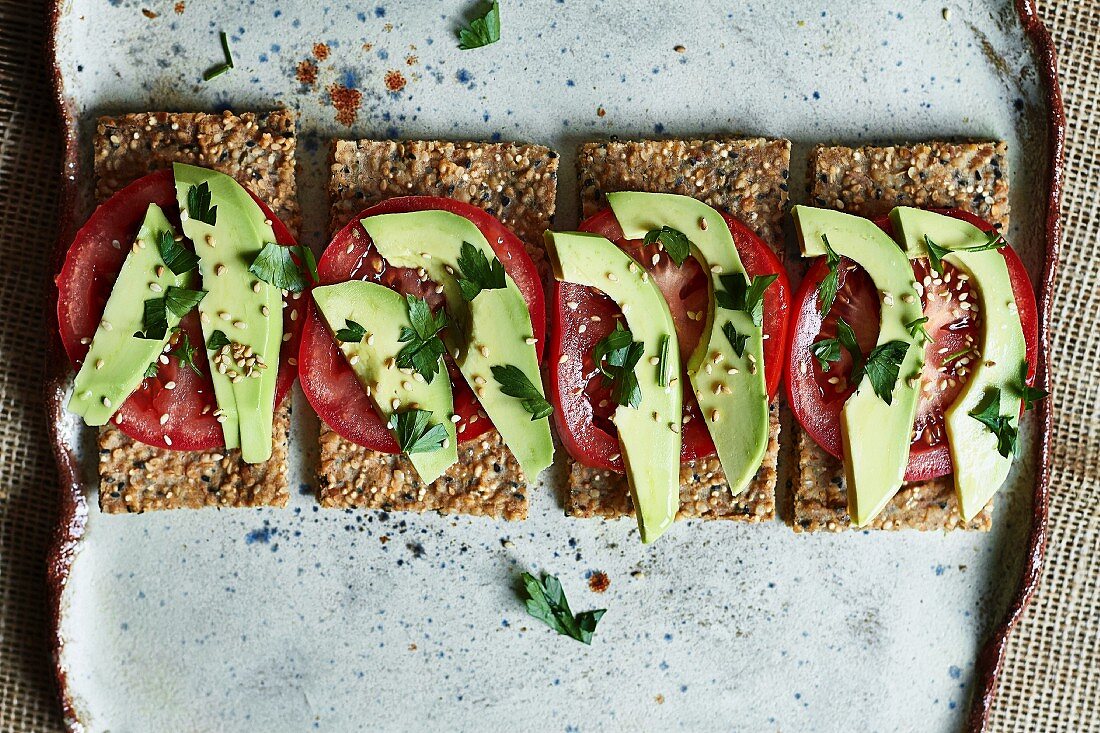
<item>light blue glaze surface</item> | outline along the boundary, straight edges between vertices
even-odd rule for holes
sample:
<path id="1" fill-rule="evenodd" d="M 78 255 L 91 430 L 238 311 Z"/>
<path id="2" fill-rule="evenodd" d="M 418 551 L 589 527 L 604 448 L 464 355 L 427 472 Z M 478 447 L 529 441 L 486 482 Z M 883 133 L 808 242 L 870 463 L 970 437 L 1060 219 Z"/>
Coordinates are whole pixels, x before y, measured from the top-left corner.
<path id="1" fill-rule="evenodd" d="M 515 524 L 465 518 L 316 510 L 306 459 L 291 472 L 302 488 L 287 510 L 210 511 L 105 517 L 94 510 L 64 598 L 62 661 L 81 716 L 96 731 L 521 730 L 931 731 L 956 729 L 967 708 L 975 651 L 1015 588 L 1030 512 L 1031 467 L 1021 461 L 998 505 L 992 534 L 856 533 L 797 536 L 782 524 L 680 523 L 653 547 L 642 547 L 632 524 L 565 519 L 550 487 L 531 491 L 530 520 Z M 606 136 L 689 136 L 740 133 L 793 138 L 792 197 L 802 197 L 805 155 L 813 141 L 888 142 L 946 137 L 1006 138 L 1012 151 L 1013 241 L 1034 272 L 1037 268 L 1044 111 L 1034 66 L 1008 2 L 950 2 L 950 21 L 942 17 L 943 2 L 580 2 L 505 2 L 501 43 L 477 51 L 458 52 L 454 36 L 463 3 L 189 2 L 180 15 L 166 2 L 71 0 L 58 45 L 68 95 L 77 103 L 86 139 L 98 114 L 151 109 L 254 109 L 283 104 L 299 111 L 304 240 L 319 250 L 326 239 L 325 165 L 330 137 L 522 139 L 551 145 L 563 155 L 557 226 L 568 229 L 578 221 L 572 163 L 578 142 Z M 590 648 L 556 635 L 526 615 L 514 579 L 524 569 L 558 573 L 575 610 L 608 607 Z M 362 91 L 362 105 L 351 127 L 338 122 L 327 89 L 334 83 Z M 205 84 L 201 72 L 221 60 L 217 31 L 229 31 L 237 68 Z M 300 84 L 294 74 L 318 42 L 330 47 L 313 87 Z M 585 578 L 595 570 L 611 577 L 607 593 L 590 593 Z M 304 417 L 291 438 L 304 447 L 315 429 Z M 386 74 L 396 70 L 408 81 L 400 92 L 387 92 Z"/>

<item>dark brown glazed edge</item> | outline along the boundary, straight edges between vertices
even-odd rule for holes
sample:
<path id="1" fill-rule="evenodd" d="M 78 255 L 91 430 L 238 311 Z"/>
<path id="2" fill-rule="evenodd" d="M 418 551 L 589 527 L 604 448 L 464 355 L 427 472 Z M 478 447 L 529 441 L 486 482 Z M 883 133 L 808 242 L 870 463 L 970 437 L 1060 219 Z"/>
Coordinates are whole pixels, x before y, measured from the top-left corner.
<path id="1" fill-rule="evenodd" d="M 1026 559 L 1019 585 L 1009 608 L 981 650 L 975 662 L 974 695 L 964 729 L 970 733 L 981 733 L 987 729 L 1009 637 L 1037 590 L 1042 573 L 1048 537 L 1049 486 L 1051 467 L 1051 439 L 1053 419 L 1048 399 L 1040 402 L 1039 413 L 1042 429 L 1038 453 L 1037 475 L 1033 495 L 1033 514 L 1028 540 Z M 1049 150 L 1045 234 L 1045 253 L 1040 293 L 1039 362 L 1040 368 L 1036 383 L 1047 388 L 1049 375 L 1050 320 L 1052 315 L 1054 286 L 1061 246 L 1060 206 L 1064 182 L 1065 144 L 1065 113 L 1058 78 L 1056 52 L 1050 34 L 1038 17 L 1034 0 L 1016 0 L 1015 5 L 1026 35 L 1038 56 L 1049 112 L 1047 133 Z"/>
<path id="2" fill-rule="evenodd" d="M 45 304 L 50 335 L 45 370 L 45 400 L 52 446 L 59 473 L 59 520 L 47 558 L 47 583 L 49 596 L 52 654 L 59 699 L 67 728 L 73 733 L 86 732 L 69 694 L 66 673 L 60 659 L 63 643 L 60 627 L 62 597 L 77 545 L 85 530 L 88 508 L 83 493 L 76 458 L 60 436 L 64 385 L 69 369 L 56 324 L 57 289 L 50 277 Z M 1048 536 L 1049 485 L 1051 462 L 1052 413 L 1046 400 L 1039 406 L 1042 431 L 1038 450 L 1039 461 L 1025 567 L 1012 603 L 975 660 L 975 694 L 964 729 L 971 733 L 983 733 L 987 726 L 1009 637 L 1035 593 L 1041 576 Z M 1049 108 L 1048 131 L 1048 192 L 1045 228 L 1045 250 L 1040 296 L 1039 386 L 1048 386 L 1049 330 L 1061 242 L 1060 208 L 1064 177 L 1065 113 L 1058 79 L 1056 55 L 1052 38 L 1038 17 L 1033 0 L 1016 0 L 1015 5 L 1025 33 L 1038 55 Z M 64 0 L 53 0 L 49 6 L 47 52 L 52 68 L 54 101 L 63 127 L 64 154 L 62 160 L 58 239 L 55 245 L 52 273 L 57 272 L 76 228 L 74 218 L 78 208 L 78 178 L 82 174 L 76 129 L 78 122 L 75 110 L 65 99 L 63 79 L 57 57 L 56 42 Z"/>

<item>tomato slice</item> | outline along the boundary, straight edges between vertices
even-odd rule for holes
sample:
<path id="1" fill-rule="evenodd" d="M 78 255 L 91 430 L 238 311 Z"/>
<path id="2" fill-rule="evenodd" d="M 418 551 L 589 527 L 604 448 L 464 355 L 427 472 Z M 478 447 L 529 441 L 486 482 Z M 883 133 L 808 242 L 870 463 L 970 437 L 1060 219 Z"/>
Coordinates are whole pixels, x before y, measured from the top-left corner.
<path id="1" fill-rule="evenodd" d="M 376 282 L 399 292 L 425 298 L 434 309 L 443 305 L 443 296 L 436 293 L 436 283 L 420 277 L 416 269 L 392 267 L 378 254 L 360 220 L 375 215 L 426 210 L 444 210 L 467 218 L 480 230 L 525 299 L 530 311 L 538 357 L 542 356 L 545 333 L 545 306 L 540 275 L 522 242 L 496 218 L 475 206 L 442 197 L 410 196 L 390 199 L 364 210 L 334 236 L 318 264 L 320 284 L 333 284 L 354 279 Z M 380 417 L 337 346 L 333 335 L 321 315 L 311 305 L 306 321 L 299 356 L 303 391 L 320 418 L 345 439 L 370 449 L 390 453 L 400 452 L 400 448 Z M 455 413 L 460 417 L 456 437 L 461 442 L 477 438 L 493 427 L 455 364 L 448 355 L 447 363 L 453 388 Z"/>
<path id="2" fill-rule="evenodd" d="M 591 356 L 594 346 L 615 327 L 616 320 L 623 317 L 620 308 L 598 290 L 571 283 L 555 283 L 552 290 L 551 335 L 548 378 L 560 437 L 572 457 L 589 467 L 620 472 L 624 470 L 616 429 L 610 419 L 616 407 Z M 611 208 L 605 208 L 582 223 L 578 229 L 601 235 L 615 243 L 647 269 L 669 303 L 684 365 L 701 338 L 709 298 L 708 275 L 694 257 L 677 266 L 663 254 L 655 265 L 652 258 L 659 253 L 657 245 L 645 246 L 641 240 L 626 240 Z M 775 397 L 781 377 L 787 334 L 790 288 L 786 273 L 777 255 L 743 223 L 723 213 L 746 271 L 752 276 L 775 274 L 779 277 L 766 291 L 764 302 L 764 369 L 769 396 Z M 715 455 L 715 450 L 691 389 L 685 389 L 681 458 L 684 462 Z M 681 375 L 681 384 L 689 384 L 686 375 Z M 560 364 L 563 355 L 572 357 Z"/>
<path id="3" fill-rule="evenodd" d="M 88 352 L 88 341 L 95 332 L 119 272 L 150 203 L 158 204 L 178 229 L 179 214 L 172 170 L 155 171 L 133 182 L 100 205 L 77 234 L 55 281 L 58 291 L 57 317 L 60 335 L 69 359 L 78 370 Z M 216 406 L 198 313 L 192 312 L 180 322 L 193 347 L 197 348 L 195 363 L 203 373 L 197 374 L 174 355 L 169 355 L 167 364 L 162 363 L 155 377 L 147 378 L 123 404 L 113 420 L 126 435 L 147 445 L 178 450 L 210 451 L 225 445 L 221 427 L 212 414 Z M 279 405 L 289 391 L 298 373 L 294 363 L 303 321 L 299 316 L 305 301 L 290 295 L 284 313 L 284 332 L 292 335 L 281 347 L 275 401 Z M 292 235 L 266 204 L 250 193 L 272 225 L 277 243 L 289 246 L 296 244 Z M 183 338 L 177 334 L 172 343 L 176 346 Z M 167 423 L 161 424 L 161 415 L 168 415 Z"/>
<path id="4" fill-rule="evenodd" d="M 815 341 L 836 336 L 836 320 L 841 317 L 851 326 L 863 353 L 868 353 L 876 344 L 879 328 L 879 300 L 877 290 L 864 270 L 848 259 L 841 260 L 837 298 L 827 318 L 822 319 L 818 311 L 817 287 L 829 270 L 823 257 L 811 266 L 795 296 L 787 374 L 787 399 L 798 421 L 820 448 L 841 459 L 840 410 L 854 390 L 846 381 L 852 367 L 850 356 L 842 349 L 841 361 L 825 373 L 809 349 Z M 974 316 L 965 303 L 975 297 L 969 282 L 959 279 L 959 271 L 945 262 L 943 277 L 931 271 L 926 258 L 912 261 L 925 315 L 930 319 L 925 327 L 933 341 L 925 345 L 925 366 L 921 376 L 922 386 L 905 480 L 913 483 L 951 474 L 953 469 L 944 426 L 944 410 L 953 403 L 970 375 L 970 358 L 956 356 L 977 338 L 983 323 L 980 315 Z M 1006 261 L 1024 335 L 1027 353 L 1029 383 L 1034 377 L 1037 356 L 1038 324 L 1035 295 L 1025 267 L 1011 246 L 1000 249 Z M 934 210 L 966 221 L 988 232 L 995 227 L 964 210 Z M 874 221 L 889 234 L 894 235 L 888 216 Z"/>

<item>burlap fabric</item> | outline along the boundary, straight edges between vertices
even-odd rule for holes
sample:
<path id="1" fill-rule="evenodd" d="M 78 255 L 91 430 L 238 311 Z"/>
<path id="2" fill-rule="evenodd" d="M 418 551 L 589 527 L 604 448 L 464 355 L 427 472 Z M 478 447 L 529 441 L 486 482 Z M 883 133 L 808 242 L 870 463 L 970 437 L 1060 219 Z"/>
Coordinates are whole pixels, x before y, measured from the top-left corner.
<path id="1" fill-rule="evenodd" d="M 1011 640 L 992 717 L 991 731 L 1100 731 L 1100 445 L 1100 380 L 1094 374 L 1100 349 L 1100 259 L 1094 255 L 1100 229 L 1100 1 L 1066 0 L 1041 4 L 1040 13 L 1053 35 L 1059 52 L 1068 123 L 1067 185 L 1063 203 L 1065 238 L 1054 320 L 1051 381 L 1054 393 L 1055 424 L 1049 546 L 1042 586 Z M 55 233 L 60 140 L 51 97 L 46 51 L 44 7 L 25 0 L 0 0 L 0 312 L 4 315 L 0 338 L 0 450 L 4 475 L 0 482 L 0 731 L 61 731 L 48 653 L 45 555 L 55 518 L 55 476 L 47 440 L 41 388 L 44 309 L 38 296 L 46 280 Z"/>

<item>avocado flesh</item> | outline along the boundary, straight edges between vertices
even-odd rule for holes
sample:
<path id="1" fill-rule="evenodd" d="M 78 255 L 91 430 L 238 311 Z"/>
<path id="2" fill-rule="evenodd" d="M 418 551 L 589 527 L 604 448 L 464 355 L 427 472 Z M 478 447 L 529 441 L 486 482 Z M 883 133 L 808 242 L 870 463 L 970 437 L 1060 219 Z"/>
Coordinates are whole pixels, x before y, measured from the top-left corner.
<path id="1" fill-rule="evenodd" d="M 438 450 L 408 454 L 408 458 L 425 484 L 433 482 L 457 461 L 457 445 L 455 424 L 450 419 L 453 412 L 453 396 L 445 365 L 430 384 L 415 378 L 409 371 L 387 366 L 405 344 L 399 341 L 402 326 L 411 328 L 405 298 L 393 290 L 373 283 L 353 280 L 335 285 L 316 287 L 311 292 L 319 311 L 333 333 L 345 328 L 349 320 L 357 322 L 366 329 L 368 336 L 358 343 L 340 343 L 339 347 L 387 425 L 395 413 L 413 407 L 433 413 L 429 425 L 440 424 L 446 429 L 448 437 L 446 444 Z M 393 407 L 393 400 L 398 400 L 398 408 Z"/>
<path id="2" fill-rule="evenodd" d="M 116 280 L 82 366 L 75 377 L 74 390 L 68 404 L 68 410 L 82 417 L 89 426 L 105 425 L 124 402 L 140 385 L 150 364 L 157 360 L 171 336 L 171 330 L 180 320 L 171 311 L 167 312 L 168 330 L 162 339 L 143 339 L 133 335 L 144 330 L 144 300 L 163 297 L 169 286 L 192 288 L 194 272 L 176 275 L 163 264 L 157 244 L 160 234 L 166 231 L 175 236 L 175 231 L 158 206 L 150 204 L 136 238 Z M 155 282 L 160 291 L 150 288 Z"/>
<path id="3" fill-rule="evenodd" d="M 850 516 L 856 526 L 864 526 L 872 521 L 901 487 L 908 462 L 914 422 L 919 399 L 920 373 L 923 366 L 923 349 L 905 325 L 922 317 L 921 301 L 916 293 L 912 269 L 907 257 L 894 241 L 870 220 L 836 211 L 796 205 L 792 210 L 803 255 L 809 257 L 826 255 L 822 235 L 826 235 L 834 252 L 856 262 L 867 272 L 880 294 L 880 329 L 877 345 L 897 340 L 909 344 L 889 405 L 875 394 L 869 379 L 865 377 L 845 403 L 841 412 L 841 431 Z"/>
<path id="4" fill-rule="evenodd" d="M 211 362 L 211 371 L 226 447 L 241 449 L 242 460 L 249 463 L 265 462 L 271 455 L 274 400 L 282 338 L 282 299 L 280 290 L 256 278 L 248 270 L 266 242 L 275 242 L 274 233 L 263 212 L 249 194 L 233 178 L 209 169 L 175 163 L 173 169 L 184 234 L 194 242 L 206 296 L 198 306 L 205 341 L 218 329 L 233 343 L 251 348 L 268 368 L 254 372 L 260 376 L 244 378 L 234 383 Z M 190 216 L 186 208 L 190 187 L 208 183 L 212 206 L 218 206 L 215 224 L 209 225 Z M 215 354 L 207 350 L 208 357 L 213 359 Z"/>
<path id="5" fill-rule="evenodd" d="M 945 412 L 945 425 L 953 466 L 955 487 L 963 519 L 969 521 L 983 509 L 1008 476 L 1014 458 L 1001 456 L 997 449 L 997 438 L 987 427 L 968 413 L 979 410 L 991 389 L 1000 389 L 1000 413 L 1015 419 L 1020 414 L 1021 398 L 1015 384 L 1019 378 L 1020 365 L 1026 361 L 1026 345 L 1006 262 L 997 250 L 949 254 L 942 259 L 967 274 L 977 293 L 982 322 L 978 353 L 970 377 L 956 400 Z M 908 207 L 897 207 L 891 213 L 891 219 L 907 250 L 917 256 L 926 256 L 925 235 L 942 247 L 953 251 L 987 244 L 987 234 L 967 222 L 932 212 Z"/>
<path id="6" fill-rule="evenodd" d="M 719 278 L 724 274 L 746 274 L 729 229 L 719 211 L 690 197 L 668 194 L 636 192 L 608 193 L 608 201 L 626 238 L 641 239 L 650 230 L 668 226 L 683 232 L 693 244 L 692 253 L 710 277 L 707 317 L 700 342 L 688 360 L 688 375 L 731 491 L 735 495 L 742 493 L 758 472 L 770 439 L 769 403 L 764 371 L 762 328 L 754 324 L 749 313 L 716 307 L 714 293 L 723 289 Z M 739 357 L 722 329 L 731 323 L 738 333 L 749 336 L 744 352 Z"/>
<path id="7" fill-rule="evenodd" d="M 678 379 L 681 369 L 676 333 L 668 305 L 659 289 L 634 260 L 607 239 L 595 234 L 546 232 L 545 239 L 557 279 L 598 289 L 619 304 L 635 340 L 644 343 L 644 352 L 635 369 L 641 393 L 640 407 L 617 406 L 614 418 L 642 541 L 650 544 L 672 525 L 679 507 L 682 401 L 682 393 L 677 381 L 667 388 L 660 385 L 659 368 L 648 361 L 660 354 L 662 339 L 669 338 L 665 369 L 670 378 Z"/>
<path id="8" fill-rule="evenodd" d="M 465 217 L 442 210 L 426 210 L 370 217 L 361 221 L 375 247 L 386 261 L 398 267 L 423 268 L 428 277 L 442 286 L 448 312 L 457 324 L 443 332 L 444 341 L 486 413 L 517 460 L 528 480 L 533 480 L 553 462 L 553 446 L 548 417 L 535 420 L 522 407 L 521 400 L 503 393 L 491 370 L 494 365 L 513 365 L 520 369 L 541 394 L 543 390 L 535 345 L 527 342 L 534 337 L 530 314 L 521 292 L 508 275 L 504 289 L 483 290 L 470 303 L 464 300 L 457 281 L 460 271 L 458 261 L 464 241 L 481 250 L 490 261 L 496 255 L 479 229 Z"/>

